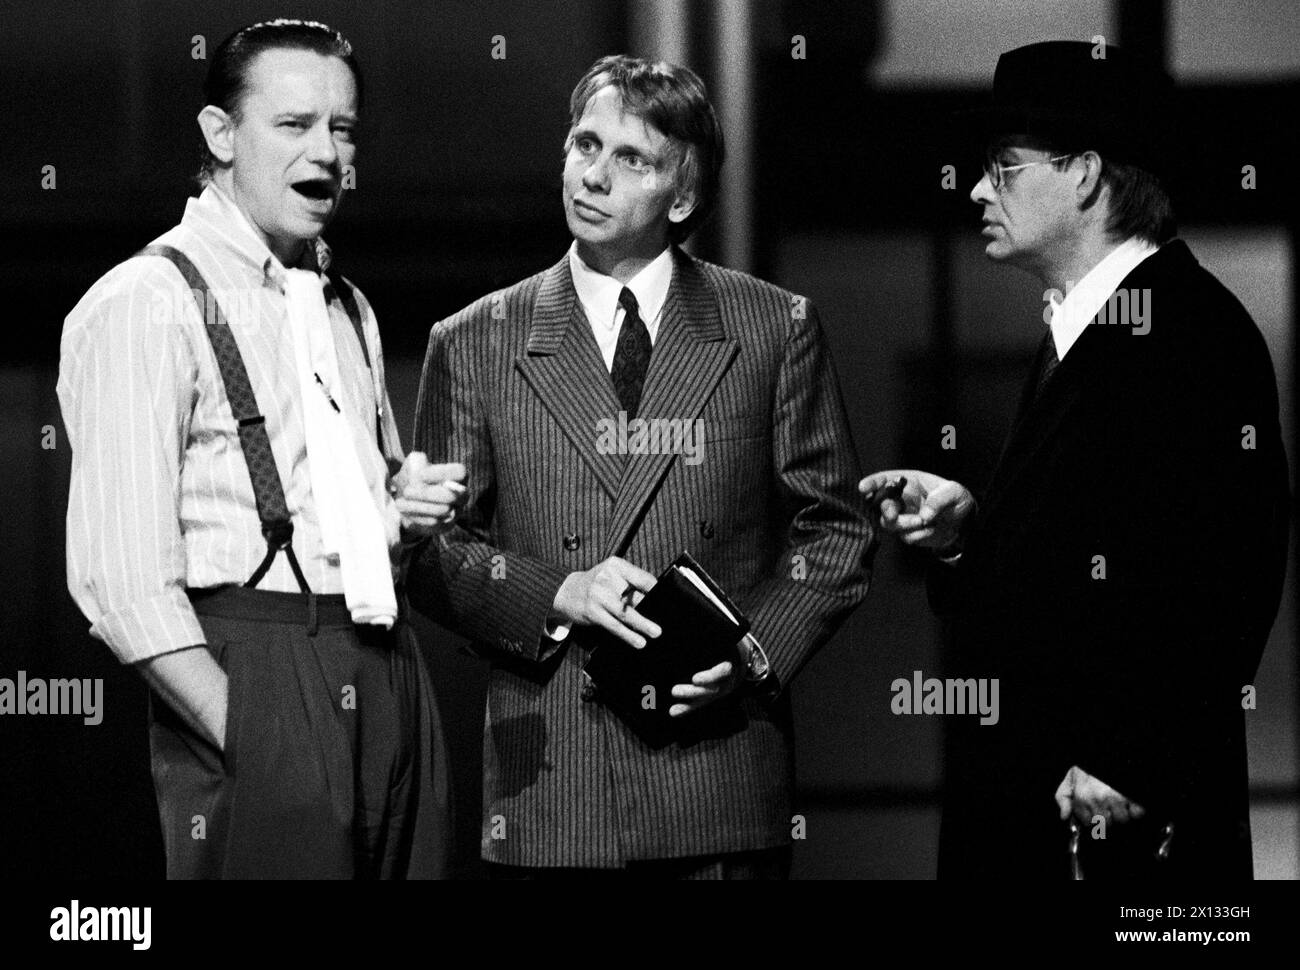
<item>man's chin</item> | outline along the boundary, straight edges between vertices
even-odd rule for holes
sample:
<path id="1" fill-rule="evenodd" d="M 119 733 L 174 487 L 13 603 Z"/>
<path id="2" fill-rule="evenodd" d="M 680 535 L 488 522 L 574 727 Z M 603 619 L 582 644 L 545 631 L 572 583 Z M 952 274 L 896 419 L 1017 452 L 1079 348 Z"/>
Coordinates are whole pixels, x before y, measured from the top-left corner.
<path id="1" fill-rule="evenodd" d="M 570 234 L 581 243 L 592 245 L 600 245 L 608 241 L 610 234 L 606 226 L 592 224 L 569 212 L 566 221 Z"/>
<path id="2" fill-rule="evenodd" d="M 272 251 L 283 260 L 283 252 L 294 252 L 298 254 L 293 261 L 296 265 L 305 247 L 312 245 L 322 233 L 324 225 L 301 219 L 296 219 L 283 226 L 274 234 L 275 244 L 271 245 Z M 295 267 L 286 263 L 287 268 Z"/>
<path id="3" fill-rule="evenodd" d="M 323 198 L 317 199 L 298 195 L 296 199 L 297 205 L 293 207 L 293 219 L 297 222 L 311 223 L 320 226 L 327 224 L 337 212 L 342 198 Z"/>
<path id="4" fill-rule="evenodd" d="M 335 207 L 327 211 L 305 213 L 293 219 L 288 227 L 289 232 L 305 241 L 316 238 L 332 221 L 337 211 Z"/>

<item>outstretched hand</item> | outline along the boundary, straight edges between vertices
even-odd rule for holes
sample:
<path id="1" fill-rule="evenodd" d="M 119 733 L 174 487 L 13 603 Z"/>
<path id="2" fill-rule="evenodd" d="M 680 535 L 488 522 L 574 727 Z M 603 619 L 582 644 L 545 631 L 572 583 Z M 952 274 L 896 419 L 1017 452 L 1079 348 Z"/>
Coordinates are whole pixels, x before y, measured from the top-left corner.
<path id="1" fill-rule="evenodd" d="M 976 502 L 971 492 L 959 483 L 927 472 L 916 470 L 890 470 L 873 473 L 860 481 L 859 490 L 871 504 L 888 483 L 902 477 L 908 480 L 900 499 L 887 498 L 881 503 L 874 523 L 884 531 L 896 534 L 905 544 L 936 550 L 944 550 L 956 547 L 963 523 L 976 508 Z"/>

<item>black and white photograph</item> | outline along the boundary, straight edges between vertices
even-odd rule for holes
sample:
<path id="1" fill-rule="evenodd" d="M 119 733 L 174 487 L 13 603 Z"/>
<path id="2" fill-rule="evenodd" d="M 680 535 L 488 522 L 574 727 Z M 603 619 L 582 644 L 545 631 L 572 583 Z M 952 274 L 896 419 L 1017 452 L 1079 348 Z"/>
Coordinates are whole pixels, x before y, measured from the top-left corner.
<path id="1" fill-rule="evenodd" d="M 5 0 L 0 6 L 0 86 L 8 128 L 0 200 L 0 289 L 7 312 L 2 394 L 0 743 L 0 937 L 23 952 L 192 954 L 216 912 L 250 911 L 243 928 L 392 922 L 392 941 L 413 943 L 442 924 L 481 945 L 523 910 L 557 935 L 538 954 L 618 926 L 627 947 L 691 953 L 677 923 L 754 942 L 838 916 L 824 934 L 923 934 L 941 948 L 980 932 L 1010 948 L 1173 943 L 1215 950 L 1285 940 L 1300 881 L 1300 704 L 1295 517 L 1300 226 L 1300 5 L 1282 0 Z M 730 891 L 669 885 L 722 880 L 801 884 Z M 334 882 L 423 882 L 359 897 Z M 298 955 L 339 953 L 315 930 Z"/>

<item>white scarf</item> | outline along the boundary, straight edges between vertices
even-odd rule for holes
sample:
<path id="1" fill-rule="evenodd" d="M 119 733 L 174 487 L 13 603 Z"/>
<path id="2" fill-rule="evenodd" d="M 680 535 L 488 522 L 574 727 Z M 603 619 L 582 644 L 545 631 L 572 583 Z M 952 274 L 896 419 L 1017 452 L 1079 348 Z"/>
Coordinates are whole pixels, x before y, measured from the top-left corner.
<path id="1" fill-rule="evenodd" d="M 325 554 L 338 557 L 347 606 L 355 623 L 392 627 L 397 611 L 385 526 L 363 476 L 348 418 L 342 410 L 342 391 L 333 336 L 320 276 L 311 270 L 287 269 L 285 287 L 288 317 L 294 341 L 312 490 Z"/>

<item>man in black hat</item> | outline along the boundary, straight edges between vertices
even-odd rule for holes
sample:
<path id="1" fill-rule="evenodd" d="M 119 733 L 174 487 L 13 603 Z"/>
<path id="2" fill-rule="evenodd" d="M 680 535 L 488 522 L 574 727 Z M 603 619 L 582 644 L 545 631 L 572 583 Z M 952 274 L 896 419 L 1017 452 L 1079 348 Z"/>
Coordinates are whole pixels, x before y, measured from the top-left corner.
<path id="1" fill-rule="evenodd" d="M 909 479 L 901 500 L 881 502 L 882 528 L 937 554 L 931 595 L 952 621 L 951 675 L 999 680 L 1002 711 L 995 725 L 958 717 L 949 722 L 946 791 L 939 866 L 941 877 L 1053 879 L 1075 877 L 1131 878 L 1190 875 L 1247 878 L 1252 874 L 1243 710 L 1254 706 L 1251 683 L 1277 609 L 1285 566 L 1288 489 L 1274 374 L 1265 341 L 1245 310 L 1176 237 L 1173 210 L 1160 178 L 1166 166 L 1169 79 L 1114 47 L 1052 41 L 1010 51 L 998 60 L 993 108 L 981 113 L 987 162 L 970 198 L 982 208 L 988 257 L 1026 269 L 1047 287 L 1047 329 L 994 478 L 978 502 L 963 485 L 915 469 L 876 473 L 859 484 L 871 499 L 893 475 Z"/>

